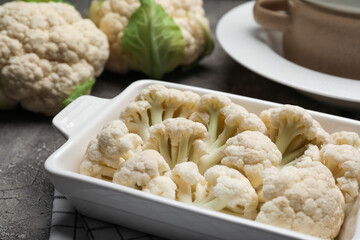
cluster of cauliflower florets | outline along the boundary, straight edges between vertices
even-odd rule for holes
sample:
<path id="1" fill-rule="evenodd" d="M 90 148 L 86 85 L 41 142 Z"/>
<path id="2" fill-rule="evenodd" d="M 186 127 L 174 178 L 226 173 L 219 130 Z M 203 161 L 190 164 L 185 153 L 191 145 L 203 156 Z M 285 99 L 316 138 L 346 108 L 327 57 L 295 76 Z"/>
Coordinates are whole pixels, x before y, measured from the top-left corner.
<path id="1" fill-rule="evenodd" d="M 83 161 L 80 167 L 80 173 L 95 177 L 178 201 L 290 229 L 326 239 L 336 238 L 344 219 L 345 203 L 350 203 L 358 196 L 360 177 L 360 136 L 353 132 L 336 132 L 329 135 L 307 111 L 297 106 L 285 105 L 265 110 L 258 116 L 251 113 L 225 96 L 214 94 L 199 95 L 192 92 L 166 88 L 161 85 L 152 85 L 142 90 L 120 115 L 120 119 L 108 123 L 89 144 Z"/>

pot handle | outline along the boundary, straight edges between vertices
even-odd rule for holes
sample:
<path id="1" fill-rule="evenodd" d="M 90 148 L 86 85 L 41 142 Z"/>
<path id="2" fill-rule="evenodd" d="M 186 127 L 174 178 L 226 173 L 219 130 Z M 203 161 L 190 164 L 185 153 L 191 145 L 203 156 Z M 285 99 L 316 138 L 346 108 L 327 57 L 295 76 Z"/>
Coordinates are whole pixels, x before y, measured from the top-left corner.
<path id="1" fill-rule="evenodd" d="M 111 100 L 87 95 L 83 95 L 76 99 L 72 102 L 54 117 L 52 121 L 53 125 L 67 138 L 68 138 L 82 126 L 86 124 L 91 118 L 101 110 L 104 106 Z"/>
<path id="2" fill-rule="evenodd" d="M 288 0 L 257 0 L 255 4 L 253 9 L 254 17 L 257 23 L 261 25 L 265 28 L 272 30 L 284 32 L 286 31 L 290 23 L 290 16 L 288 13 Z"/>

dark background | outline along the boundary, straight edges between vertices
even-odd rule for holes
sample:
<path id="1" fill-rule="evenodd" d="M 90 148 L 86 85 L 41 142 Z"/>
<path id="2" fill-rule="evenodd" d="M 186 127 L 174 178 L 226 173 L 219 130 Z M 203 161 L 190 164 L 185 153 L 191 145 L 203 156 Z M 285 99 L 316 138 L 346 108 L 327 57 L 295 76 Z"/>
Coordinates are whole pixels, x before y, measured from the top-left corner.
<path id="1" fill-rule="evenodd" d="M 49 235 L 52 204 L 53 198 L 53 187 L 46 175 L 43 165 L 48 156 L 61 146 L 66 140 L 58 131 L 54 129 L 51 123 L 52 118 L 19 109 L 15 111 L 0 111 L 0 239 L 48 239 Z M 254 73 L 235 62 L 223 51 L 216 40 L 215 31 L 218 20 L 229 10 L 245 1 L 237 0 L 204 0 L 205 9 L 211 24 L 212 35 L 215 40 L 215 49 L 211 56 L 204 59 L 198 67 L 185 73 L 178 70 L 165 76 L 164 80 L 183 84 L 196 86 L 282 103 L 294 104 L 309 109 L 360 120 L 360 110 L 343 109 L 314 100 L 293 89 L 276 83 Z M 133 72 L 126 75 L 118 75 L 105 71 L 98 79 L 93 89 L 92 95 L 107 98 L 111 98 L 117 95 L 131 83 L 136 80 L 148 78 L 142 74 Z M 86 12 L 88 1 L 75 1 L 82 13 Z M 0 4 L 6 1 L 0 0 Z M 238 44 L 242 44 L 240 38 Z"/>

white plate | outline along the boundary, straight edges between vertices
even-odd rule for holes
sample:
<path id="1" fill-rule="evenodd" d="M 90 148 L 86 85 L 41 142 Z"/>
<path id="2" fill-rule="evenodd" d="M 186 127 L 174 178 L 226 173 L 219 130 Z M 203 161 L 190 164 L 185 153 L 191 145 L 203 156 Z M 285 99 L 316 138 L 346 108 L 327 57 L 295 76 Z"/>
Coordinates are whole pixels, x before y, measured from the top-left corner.
<path id="1" fill-rule="evenodd" d="M 62 192 L 79 212 L 88 216 L 169 239 L 190 240 L 194 239 L 235 240 L 240 238 L 250 240 L 264 239 L 269 240 L 321 240 L 311 236 L 214 211 L 200 208 L 187 204 L 164 198 L 109 182 L 79 174 L 78 171 L 89 141 L 95 137 L 105 123 L 119 118 L 119 113 L 146 87 L 152 84 L 160 83 L 166 87 L 192 91 L 202 95 L 208 93 L 220 94 L 228 97 L 234 102 L 243 106 L 251 112 L 258 114 L 263 110 L 272 107 L 279 106 L 278 104 L 246 97 L 173 83 L 146 80 L 133 83 L 113 99 L 106 99 L 89 96 L 79 97 L 58 114 L 53 120 L 54 126 L 70 139 L 47 159 L 45 163 L 45 168 L 56 189 Z M 313 117 L 318 120 L 325 129 L 330 132 L 343 130 L 360 132 L 360 122 L 353 120 L 312 111 L 310 111 Z M 360 217 L 358 213 L 359 206 L 355 205 L 348 217 L 341 232 L 346 237 L 341 237 L 337 240 L 360 240 Z"/>
<path id="2" fill-rule="evenodd" d="M 271 31 L 264 29 L 256 23 L 253 17 L 253 10 L 254 2 L 252 1 L 243 4 L 231 10 L 222 17 L 217 25 L 216 34 L 218 40 L 223 49 L 235 60 L 244 66 L 257 73 L 269 79 L 301 91 L 316 99 L 340 106 L 351 108 L 360 109 L 360 80 L 355 80 L 333 76 L 315 71 L 301 66 L 289 61 L 282 57 L 282 33 Z"/>

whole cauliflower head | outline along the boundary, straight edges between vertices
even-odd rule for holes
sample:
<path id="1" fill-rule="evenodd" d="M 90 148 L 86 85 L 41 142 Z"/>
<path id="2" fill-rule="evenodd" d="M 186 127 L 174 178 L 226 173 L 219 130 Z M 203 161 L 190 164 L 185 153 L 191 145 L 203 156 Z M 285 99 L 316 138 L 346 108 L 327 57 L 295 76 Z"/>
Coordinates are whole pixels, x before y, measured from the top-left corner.
<path id="1" fill-rule="evenodd" d="M 88 17 L 105 33 L 108 38 L 110 47 L 110 56 L 106 66 L 109 70 L 121 73 L 125 73 L 130 70 L 140 70 L 153 77 L 161 77 L 163 73 L 170 71 L 179 65 L 187 65 L 193 63 L 211 52 L 213 47 L 212 41 L 210 37 L 209 23 L 204 12 L 202 0 L 187 0 L 183 1 L 169 0 L 93 0 L 88 13 Z M 157 43 L 152 46 L 153 39 Z M 156 68 L 159 72 L 152 72 Z M 155 36 L 152 40 L 149 35 Z M 137 47 L 130 46 L 134 43 Z M 130 47 L 132 51 L 127 51 Z M 150 32 L 153 34 L 144 34 Z"/>
<path id="2" fill-rule="evenodd" d="M 23 2 L 14 1 L 0 5 L 0 84 L 3 95 L 16 102 L 20 102 L 25 109 L 36 112 L 41 112 L 47 115 L 54 115 L 64 107 L 63 102 L 70 97 L 79 86 L 83 86 L 82 94 L 89 93 L 91 87 L 95 81 L 94 77 L 99 76 L 109 55 L 109 46 L 105 35 L 89 20 L 83 19 L 73 6 L 63 3 L 53 2 L 45 3 Z"/>
<path id="3" fill-rule="evenodd" d="M 256 218 L 257 221 L 285 228 L 326 239 L 332 239 L 336 237 L 344 220 L 344 209 L 345 203 L 343 195 L 337 186 L 331 173 L 321 162 L 313 161 L 309 156 L 304 156 L 296 160 L 294 165 L 281 168 L 269 168 L 264 170 L 263 177 L 263 195 L 265 203 L 261 208 Z"/>
<path id="4" fill-rule="evenodd" d="M 113 182 L 119 184 L 133 188 L 140 189 L 140 190 L 146 187 L 150 180 L 158 176 L 162 175 L 166 172 L 170 170 L 169 166 L 161 155 L 157 151 L 153 150 L 144 150 L 146 151 L 139 152 L 120 165 L 119 169 L 115 173 L 113 178 Z"/>

